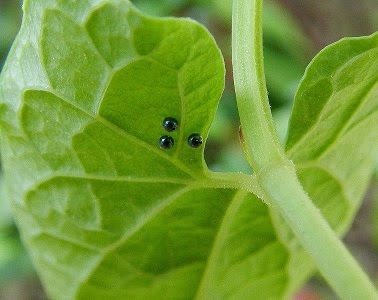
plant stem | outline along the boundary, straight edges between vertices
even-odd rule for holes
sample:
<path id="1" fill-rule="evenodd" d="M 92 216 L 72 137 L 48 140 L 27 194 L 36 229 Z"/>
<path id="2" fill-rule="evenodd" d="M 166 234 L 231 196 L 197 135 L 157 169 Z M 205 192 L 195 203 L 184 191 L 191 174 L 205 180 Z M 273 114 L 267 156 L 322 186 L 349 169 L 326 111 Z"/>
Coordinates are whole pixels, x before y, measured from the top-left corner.
<path id="1" fill-rule="evenodd" d="M 234 81 L 241 123 L 243 131 L 243 135 L 246 140 L 245 146 L 253 167 L 255 171 L 276 161 L 281 161 L 284 157 L 284 153 L 280 144 L 273 124 L 265 82 L 265 78 L 263 62 L 262 41 L 262 30 L 261 26 L 262 20 L 262 1 L 254 1 L 234 0 L 234 4 L 233 9 L 232 40 L 234 75 Z"/>
<path id="2" fill-rule="evenodd" d="M 275 132 L 268 101 L 263 64 L 262 35 L 262 0 L 234 0 L 233 15 L 233 61 L 235 88 L 241 123 L 243 129 L 244 147 L 264 194 L 263 200 L 277 207 L 291 228 L 302 245 L 313 259 L 322 274 L 342 299 L 378 299 L 377 292 L 372 284 L 316 207 L 303 189 L 295 173 L 295 167 L 286 157 Z"/>
<path id="3" fill-rule="evenodd" d="M 275 168 L 260 174 L 259 181 L 266 194 L 270 202 L 278 208 L 302 245 L 314 261 L 317 267 L 329 284 L 342 299 L 348 299 L 352 300 L 359 299 L 378 299 L 377 293 L 373 285 L 350 253 L 323 217 L 320 212 L 314 205 L 303 189 L 295 173 L 295 169 L 293 165 L 289 165 L 278 168 Z"/>

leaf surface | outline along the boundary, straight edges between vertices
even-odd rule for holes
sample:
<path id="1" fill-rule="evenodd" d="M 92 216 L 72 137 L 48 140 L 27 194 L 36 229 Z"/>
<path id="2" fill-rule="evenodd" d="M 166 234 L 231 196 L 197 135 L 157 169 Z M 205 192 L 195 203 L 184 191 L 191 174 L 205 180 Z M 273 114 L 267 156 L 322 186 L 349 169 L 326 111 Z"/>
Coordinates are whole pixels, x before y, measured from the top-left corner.
<path id="1" fill-rule="evenodd" d="M 190 20 L 148 18 L 141 15 L 127 1 L 64 1 L 26 1 L 24 23 L 1 78 L 2 121 L 4 163 L 14 209 L 23 238 L 28 247 L 49 296 L 53 299 L 205 299 L 212 296 L 240 299 L 254 293 L 256 299 L 281 298 L 287 288 L 288 275 L 285 269 L 289 254 L 277 238 L 267 207 L 255 195 L 235 189 L 235 182 L 248 177 L 236 175 L 217 175 L 209 172 L 203 159 L 204 144 L 198 148 L 191 148 L 186 141 L 192 133 L 201 134 L 205 142 L 224 83 L 224 65 L 221 55 L 212 38 L 203 27 Z M 180 125 L 176 131 L 166 132 L 161 123 L 166 117 L 174 117 Z M 175 141 L 173 149 L 159 149 L 159 138 L 169 134 Z M 20 64 L 11 64 L 16 58 Z"/>

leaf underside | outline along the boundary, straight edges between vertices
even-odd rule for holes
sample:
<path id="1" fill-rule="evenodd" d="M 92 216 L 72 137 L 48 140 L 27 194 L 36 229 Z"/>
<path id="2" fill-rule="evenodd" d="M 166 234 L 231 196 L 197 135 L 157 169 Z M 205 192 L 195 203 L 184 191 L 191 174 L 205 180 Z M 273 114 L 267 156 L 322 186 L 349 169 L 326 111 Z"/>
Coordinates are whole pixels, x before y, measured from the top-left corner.
<path id="1" fill-rule="evenodd" d="M 345 39 L 321 51 L 308 68 L 297 92 L 289 127 L 289 132 L 286 148 L 288 156 L 295 162 L 302 183 L 308 191 L 318 206 L 323 207 L 323 213 L 334 228 L 344 232 L 358 207 L 369 182 L 378 148 L 378 133 L 376 129 L 378 125 L 378 33 L 367 37 Z"/>
<path id="2" fill-rule="evenodd" d="M 194 149 L 187 144 L 187 137 L 197 132 L 206 139 L 224 84 L 224 66 L 221 55 L 212 38 L 204 28 L 191 20 L 149 18 L 141 14 L 127 1 L 80 1 L 50 0 L 46 1 L 25 1 L 25 15 L 22 28 L 2 74 L 0 88 L 3 162 L 9 193 L 20 230 L 49 296 L 54 299 L 281 299 L 289 296 L 313 270 L 311 262 L 298 245 L 289 230 L 274 209 L 265 205 L 254 195 L 241 190 L 224 188 L 222 184 L 212 177 L 203 160 L 203 146 Z M 367 129 L 377 125 L 377 35 L 328 48 L 309 68 L 298 92 L 288 140 L 288 154 L 296 163 L 303 184 L 335 229 L 344 231 L 356 210 L 369 178 L 373 147 L 377 148 L 377 134 Z M 321 58 L 333 56 L 336 50 L 343 58 L 326 69 L 317 66 Z M 165 117 L 175 117 L 180 124 L 176 131 L 167 133 L 161 125 Z M 172 149 L 159 149 L 159 137 L 169 134 L 176 141 Z M 325 97 L 306 112 L 307 103 L 319 88 Z M 354 70 L 363 68 L 362 75 L 356 71 L 347 79 L 342 71 L 345 67 Z M 323 134 L 320 142 L 317 138 L 326 126 L 335 130 Z M 345 162 L 343 154 L 358 160 Z M 340 113 L 341 100 L 347 104 Z M 327 82 L 330 75 L 335 82 Z M 309 117 L 301 124 L 304 115 Z"/>

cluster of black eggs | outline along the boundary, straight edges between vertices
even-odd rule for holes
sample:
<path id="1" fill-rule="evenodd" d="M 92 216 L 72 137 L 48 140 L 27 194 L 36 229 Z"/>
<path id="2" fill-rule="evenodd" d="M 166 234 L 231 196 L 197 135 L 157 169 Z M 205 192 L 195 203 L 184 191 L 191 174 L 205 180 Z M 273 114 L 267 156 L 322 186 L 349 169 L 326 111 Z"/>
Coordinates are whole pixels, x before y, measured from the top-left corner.
<path id="1" fill-rule="evenodd" d="M 168 117 L 164 119 L 162 124 L 164 129 L 168 132 L 172 132 L 178 129 L 179 125 L 177 120 L 176 119 L 171 117 Z M 197 148 L 201 146 L 203 142 L 202 136 L 200 134 L 194 133 L 189 136 L 187 141 L 188 141 L 189 146 L 194 147 L 192 148 Z M 171 149 L 174 145 L 174 138 L 168 135 L 164 135 L 160 138 L 159 142 L 160 148 L 165 149 Z"/>

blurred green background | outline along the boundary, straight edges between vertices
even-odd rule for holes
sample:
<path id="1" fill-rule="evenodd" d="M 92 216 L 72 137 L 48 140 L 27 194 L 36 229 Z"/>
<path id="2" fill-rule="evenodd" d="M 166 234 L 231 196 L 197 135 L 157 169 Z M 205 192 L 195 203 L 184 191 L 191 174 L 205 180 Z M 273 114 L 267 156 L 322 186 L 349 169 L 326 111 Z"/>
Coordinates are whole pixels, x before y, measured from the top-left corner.
<path id="1" fill-rule="evenodd" d="M 284 142 L 290 112 L 295 91 L 307 64 L 321 48 L 345 36 L 357 36 L 370 34 L 378 30 L 378 0 L 266 0 L 264 6 L 264 48 L 265 68 L 270 100 L 279 135 Z M 226 87 L 206 147 L 206 160 L 212 170 L 251 172 L 244 159 L 239 142 L 238 132 L 239 124 L 232 79 L 231 52 L 231 12 L 232 0 L 134 0 L 133 2 L 144 12 L 158 16 L 184 16 L 196 19 L 207 27 L 215 37 L 224 55 L 227 70 Z M 1 185 L 1 172 L 0 175 L 0 300 L 38 300 L 46 298 L 26 252 L 21 244 L 17 229 L 12 218 L 7 198 Z M 376 172 L 364 203 L 345 241 L 358 259 L 374 280 L 378 281 L 378 176 Z M 20 26 L 22 14 L 22 0 L 0 0 L 0 70 Z M 296 300 L 337 299 L 322 280 L 320 276 L 316 276 L 295 298 Z"/>

